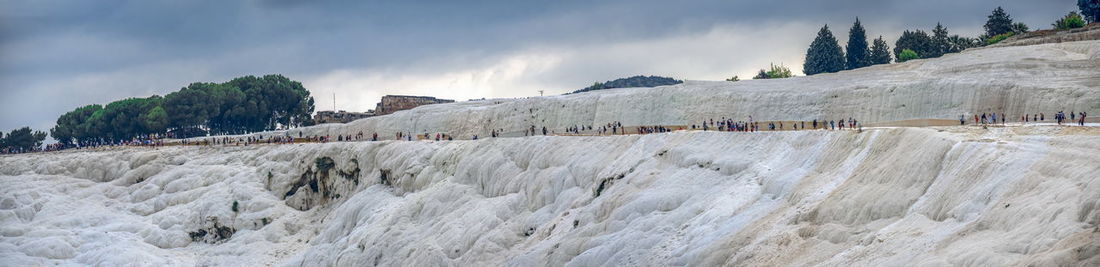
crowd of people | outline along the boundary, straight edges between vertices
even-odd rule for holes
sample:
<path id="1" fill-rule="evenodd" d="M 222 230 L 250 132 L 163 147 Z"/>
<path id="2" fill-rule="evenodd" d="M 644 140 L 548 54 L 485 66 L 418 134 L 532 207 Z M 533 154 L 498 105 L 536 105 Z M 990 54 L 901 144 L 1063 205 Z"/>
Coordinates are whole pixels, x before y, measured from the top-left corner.
<path id="1" fill-rule="evenodd" d="M 862 131 L 863 124 L 851 117 L 836 120 L 778 121 L 759 122 L 749 116 L 747 120 L 735 120 L 731 118 L 711 119 L 702 120 L 699 124 L 691 124 L 689 130 L 736 132 L 779 131 L 794 130 L 842 130 L 846 129 Z M 354 135 L 318 136 L 304 136 L 300 131 L 297 138 L 292 138 L 289 134 L 285 136 L 265 136 L 231 138 L 227 137 L 204 139 L 197 144 L 210 145 L 245 145 L 262 143 L 271 144 L 279 144 L 301 142 L 318 142 L 322 143 L 335 141 L 340 142 L 369 140 L 362 131 Z M 582 135 L 589 132 L 595 135 L 628 135 L 628 130 L 619 120 L 602 125 L 597 128 L 590 125 L 573 125 L 562 129 L 562 134 L 575 135 Z M 425 133 L 417 135 L 405 132 L 396 132 L 393 139 L 408 141 L 419 140 L 452 141 L 455 137 L 446 133 Z M 638 134 L 666 133 L 685 129 L 686 125 L 676 127 L 661 125 L 637 126 L 628 129 Z M 974 114 L 974 123 L 986 125 L 1007 122 L 1007 115 L 993 113 Z M 1084 125 L 1087 114 L 1083 112 L 1066 114 L 1060 111 L 1054 117 L 1060 126 L 1064 122 L 1074 120 L 1080 125 Z M 545 126 L 531 125 L 524 129 L 524 136 L 557 135 L 556 131 Z M 1026 114 L 1020 118 L 1024 122 L 1045 121 L 1045 114 Z M 505 133 L 504 129 L 491 129 L 488 135 L 493 138 L 501 137 Z M 380 141 L 377 133 L 371 133 L 369 141 Z M 966 124 L 965 116 L 959 116 L 960 124 Z M 479 135 L 471 135 L 470 140 L 479 140 Z M 184 145 L 196 144 L 194 141 L 185 141 Z"/>
<path id="2" fill-rule="evenodd" d="M 230 137 L 226 136 L 220 137 L 202 138 L 194 140 L 190 139 L 182 139 L 179 144 L 186 145 L 228 145 L 245 146 L 257 144 L 284 144 L 295 143 L 295 139 L 288 135 L 282 136 L 274 135 L 270 135 L 265 138 L 264 135 L 255 135 L 257 136 L 237 137 Z M 312 136 L 308 139 L 315 141 L 322 141 L 327 137 L 316 136 Z"/>
<path id="3" fill-rule="evenodd" d="M 862 125 L 856 120 L 850 117 L 846 121 L 845 119 L 835 120 L 823 120 L 819 121 L 816 119 L 810 121 L 807 127 L 807 121 L 789 121 L 789 125 L 787 121 L 777 121 L 767 122 L 765 125 L 769 131 L 797 130 L 817 129 L 826 130 L 834 130 L 838 129 L 843 130 L 846 126 L 850 129 L 855 129 L 862 130 Z M 761 122 L 753 120 L 751 116 L 745 121 L 734 121 L 731 119 L 723 118 L 717 121 L 712 119 L 708 120 L 703 120 L 701 124 L 697 125 L 691 125 L 691 130 L 699 130 L 708 131 L 712 130 L 738 132 L 754 132 L 761 131 Z"/>
<path id="4" fill-rule="evenodd" d="M 656 126 L 641 126 L 637 127 L 637 132 L 640 134 L 663 133 L 670 132 L 674 131 L 673 130 L 673 129 L 663 126 L 658 125 Z M 679 129 L 682 130 L 682 127 Z"/>
<path id="5" fill-rule="evenodd" d="M 621 129 L 623 129 L 621 122 L 616 121 L 614 122 L 608 123 L 600 128 L 597 132 L 597 134 L 602 135 L 608 134 L 609 133 L 613 135 L 624 134 L 625 134 L 625 131 L 621 131 Z"/>
<path id="6" fill-rule="evenodd" d="M 973 116 L 974 125 L 983 125 L 983 126 L 1000 124 L 1003 125 L 1007 125 L 1007 117 L 1004 113 L 984 112 L 980 114 L 976 113 Z M 1068 115 L 1063 111 L 1059 111 L 1053 115 L 1056 125 L 1063 125 L 1064 123 L 1073 122 L 1080 126 L 1084 126 L 1086 122 L 1087 112 L 1075 112 L 1071 111 Z M 1026 124 L 1029 123 L 1040 123 L 1045 122 L 1045 113 L 1038 113 L 1036 114 L 1024 114 L 1020 117 L 1018 122 Z M 966 125 L 966 115 L 959 115 L 959 121 L 960 125 Z"/>
<path id="7" fill-rule="evenodd" d="M 1084 126 L 1086 117 L 1087 117 L 1087 113 L 1085 112 L 1076 113 L 1072 111 L 1069 113 L 1069 117 L 1067 121 L 1066 114 L 1062 111 L 1060 111 L 1054 115 L 1058 125 L 1062 125 L 1064 123 L 1068 121 L 1070 122 L 1075 121 L 1080 126 Z"/>
<path id="8" fill-rule="evenodd" d="M 0 147 L 0 154 L 14 154 L 40 152 L 47 152 L 71 149 L 94 149 L 129 146 L 164 146 L 163 136 L 155 135 L 148 136 L 136 137 L 129 140 L 91 140 L 68 145 L 60 143 L 47 144 L 39 148 L 34 148 L 30 149 L 10 147 Z"/>
<path id="9" fill-rule="evenodd" d="M 707 119 L 689 126 L 668 126 L 662 125 L 636 126 L 629 129 L 638 134 L 666 133 L 687 128 L 691 130 L 741 132 L 800 130 L 844 130 L 845 128 L 862 131 L 862 124 L 853 118 L 835 120 L 781 121 L 759 122 L 750 116 L 745 120 L 735 120 L 731 118 Z M 305 135 L 300 131 L 293 137 L 289 131 L 279 135 L 260 135 L 231 137 L 227 136 L 217 137 L 180 139 L 178 145 L 222 145 L 245 146 L 257 144 L 287 144 L 309 142 L 323 143 L 327 142 L 370 141 L 381 141 L 377 132 L 368 137 L 361 131 L 355 134 L 329 136 L 325 135 Z M 83 149 L 124 146 L 152 146 L 157 147 L 166 145 L 164 140 L 170 136 L 149 135 L 128 140 L 99 140 L 87 141 L 66 147 L 60 144 L 49 144 L 40 149 L 28 151 L 10 148 L 0 148 L 0 154 L 6 154 L 61 150 L 66 149 Z M 591 125 L 576 125 L 565 127 L 561 133 L 571 135 L 593 134 L 598 135 L 628 135 L 628 130 L 619 120 L 595 127 Z M 403 140 L 407 141 L 420 140 L 450 141 L 456 138 L 446 133 L 415 135 L 410 132 L 394 132 L 394 140 Z M 980 125 L 1007 124 L 1007 116 L 1003 113 L 987 112 L 973 115 L 973 124 Z M 1068 112 L 1059 111 L 1052 117 L 1058 125 L 1070 122 L 1085 126 L 1087 112 Z M 531 125 L 523 130 L 524 136 L 549 135 L 557 135 L 556 130 L 544 126 Z M 1044 113 L 1024 114 L 1020 117 L 1020 123 L 1044 122 L 1046 118 Z M 493 138 L 501 137 L 505 133 L 504 128 L 489 130 L 489 136 Z M 965 115 L 959 115 L 960 125 L 965 125 L 967 120 Z M 479 135 L 473 135 L 470 139 L 477 140 Z"/>

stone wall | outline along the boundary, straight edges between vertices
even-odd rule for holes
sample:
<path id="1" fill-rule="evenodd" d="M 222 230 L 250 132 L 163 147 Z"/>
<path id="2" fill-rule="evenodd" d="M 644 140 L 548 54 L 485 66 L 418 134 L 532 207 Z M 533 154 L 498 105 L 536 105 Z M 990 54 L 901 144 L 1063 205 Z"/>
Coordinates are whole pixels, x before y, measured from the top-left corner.
<path id="1" fill-rule="evenodd" d="M 322 123 L 345 123 L 359 119 L 375 116 L 375 114 L 373 111 L 363 112 L 347 112 L 342 110 L 337 112 L 331 111 L 321 111 L 317 112 L 314 116 L 314 121 L 319 124 Z"/>
<path id="2" fill-rule="evenodd" d="M 382 96 L 381 102 L 377 104 L 375 111 L 377 115 L 384 115 L 391 114 L 398 111 L 410 109 L 420 106 L 425 105 L 441 103 L 451 103 L 455 100 L 443 99 L 438 99 L 434 97 L 420 96 L 390 95 Z"/>

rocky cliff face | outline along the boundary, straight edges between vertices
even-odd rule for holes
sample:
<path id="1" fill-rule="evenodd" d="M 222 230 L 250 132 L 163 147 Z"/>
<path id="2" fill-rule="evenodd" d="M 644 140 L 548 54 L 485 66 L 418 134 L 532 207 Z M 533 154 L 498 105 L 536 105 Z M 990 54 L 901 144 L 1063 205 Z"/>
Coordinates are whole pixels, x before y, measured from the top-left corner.
<path id="1" fill-rule="evenodd" d="M 296 130 L 318 135 L 355 134 L 361 131 L 389 137 L 398 132 L 415 133 L 442 132 L 466 139 L 474 135 L 487 136 L 493 128 L 520 134 L 531 125 L 559 130 L 576 125 L 601 125 L 616 121 L 628 126 L 655 125 L 692 125 L 706 119 L 732 118 L 747 120 L 750 115 L 757 121 L 780 120 L 788 121 L 833 120 L 855 118 L 867 124 L 919 119 L 957 120 L 961 116 L 993 112 L 1006 114 L 1010 120 L 1026 114 L 1044 113 L 1048 117 L 1058 111 L 1100 111 L 1100 41 L 1081 41 L 1038 45 L 975 49 L 934 59 L 916 60 L 900 64 L 880 65 L 856 70 L 805 77 L 734 82 L 716 81 L 688 81 L 682 84 L 657 88 L 610 89 L 577 94 L 519 99 L 499 99 L 430 105 L 388 115 L 355 121 L 346 125 L 332 125 Z"/>
<path id="2" fill-rule="evenodd" d="M 864 131 L 749 133 L 690 132 L 606 137 L 532 137 L 443 142 L 369 142 L 204 148 L 197 147 L 35 154 L 0 157 L 0 263 L 16 266 L 61 263 L 121 265 L 309 265 L 313 266 L 566 265 L 985 265 L 1094 265 L 1100 262 L 1100 180 L 1095 179 L 1100 159 L 1100 130 L 1031 126 L 1010 128 L 874 129 Z"/>

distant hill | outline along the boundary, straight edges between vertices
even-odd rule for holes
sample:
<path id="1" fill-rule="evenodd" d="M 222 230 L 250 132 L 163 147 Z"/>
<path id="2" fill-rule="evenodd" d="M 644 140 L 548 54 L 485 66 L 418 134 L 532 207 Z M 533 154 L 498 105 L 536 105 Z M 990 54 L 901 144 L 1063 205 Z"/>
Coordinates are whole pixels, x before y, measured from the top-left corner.
<path id="1" fill-rule="evenodd" d="M 572 92 L 573 93 L 577 93 L 605 89 L 620 88 L 643 87 L 652 87 L 679 84 L 684 82 L 682 81 L 667 77 L 653 76 L 642 76 L 640 75 L 627 78 L 622 78 L 602 83 L 598 82 L 588 87 Z"/>

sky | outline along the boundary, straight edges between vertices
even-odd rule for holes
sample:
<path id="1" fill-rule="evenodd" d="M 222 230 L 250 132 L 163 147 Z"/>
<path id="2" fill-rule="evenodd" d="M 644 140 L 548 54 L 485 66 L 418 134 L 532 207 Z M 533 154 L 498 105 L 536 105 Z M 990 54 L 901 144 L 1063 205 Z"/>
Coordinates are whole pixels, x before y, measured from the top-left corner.
<path id="1" fill-rule="evenodd" d="M 125 98 L 164 95 L 194 82 L 223 82 L 239 76 L 277 74 L 302 82 L 315 98 L 319 110 L 338 110 L 367 111 L 386 94 L 426 95 L 458 100 L 521 97 L 570 92 L 598 82 L 636 75 L 657 75 L 689 80 L 721 80 L 737 75 L 744 80 L 771 63 L 786 65 L 799 76 L 806 49 L 821 27 L 827 24 L 844 46 L 852 23 L 858 16 L 871 39 L 881 35 L 892 45 L 904 29 L 930 29 L 940 22 L 953 34 L 974 37 L 980 35 L 987 15 L 1000 5 L 1017 21 L 1027 23 L 1032 29 L 1049 28 L 1053 21 L 1076 8 L 1076 0 L 898 0 L 678 1 L 644 0 L 622 1 L 312 1 L 283 0 L 199 1 L 120 0 L 80 1 L 39 0 L 35 1 L 0 0 L 0 117 L 0 131 L 26 126 L 45 131 L 54 126 L 57 116 L 86 104 L 104 104 Z"/>

